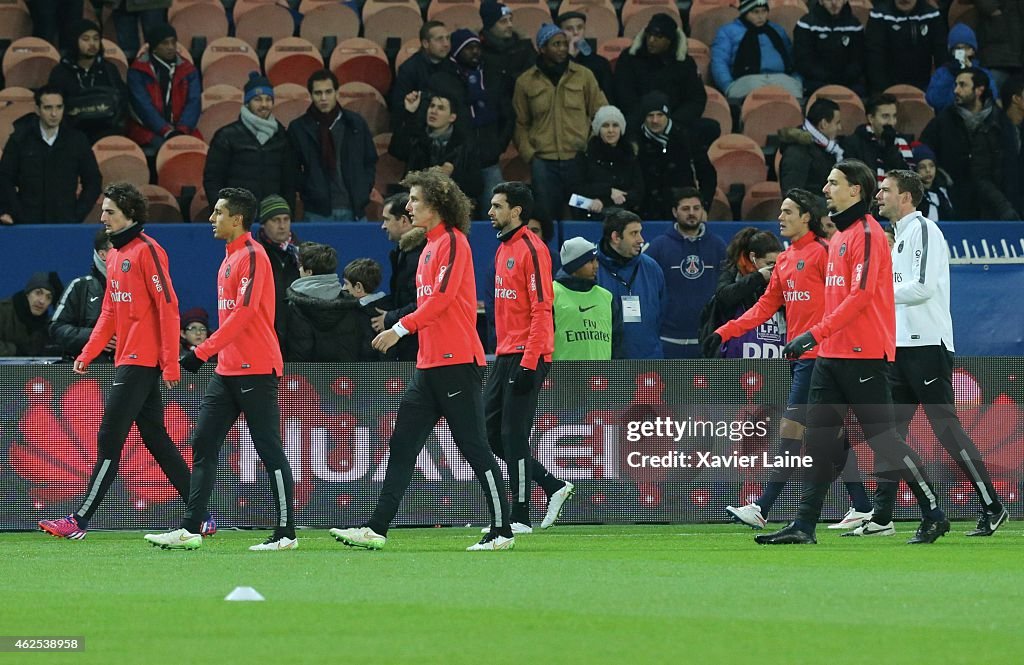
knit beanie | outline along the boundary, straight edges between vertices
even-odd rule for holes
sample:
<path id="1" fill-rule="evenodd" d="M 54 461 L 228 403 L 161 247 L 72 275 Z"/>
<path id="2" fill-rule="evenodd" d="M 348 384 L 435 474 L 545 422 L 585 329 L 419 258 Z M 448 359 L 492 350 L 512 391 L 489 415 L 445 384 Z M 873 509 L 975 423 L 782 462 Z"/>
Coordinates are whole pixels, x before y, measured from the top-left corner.
<path id="1" fill-rule="evenodd" d="M 668 13 L 657 13 L 651 17 L 648 24 L 645 29 L 646 33 L 652 35 L 659 35 L 672 39 L 677 33 L 678 25 Z"/>
<path id="2" fill-rule="evenodd" d="M 505 5 L 495 0 L 485 0 L 481 3 L 479 13 L 483 23 L 483 30 L 486 31 L 493 27 L 502 17 L 511 13 L 511 10 Z"/>
<path id="3" fill-rule="evenodd" d="M 570 275 L 578 270 L 597 257 L 597 246 L 589 241 L 581 237 L 574 237 L 565 241 L 560 252 L 560 256 L 563 270 Z"/>
<path id="4" fill-rule="evenodd" d="M 261 95 L 269 95 L 273 100 L 274 96 L 273 87 L 268 78 L 255 71 L 249 73 L 249 79 L 245 85 L 244 90 L 244 103 L 247 104 L 255 97 Z"/>
<path id="5" fill-rule="evenodd" d="M 259 213 L 260 222 L 264 223 L 268 220 L 278 215 L 284 214 L 291 215 L 291 210 L 286 201 L 281 195 L 273 194 L 266 197 L 261 201 Z"/>
<path id="6" fill-rule="evenodd" d="M 619 125 L 621 131 L 624 135 L 626 128 L 626 122 L 623 114 L 617 107 L 608 105 L 598 108 L 592 121 L 592 129 L 594 136 L 598 135 L 601 128 L 606 122 L 612 122 Z"/>
<path id="7" fill-rule="evenodd" d="M 168 23 L 161 23 L 150 28 L 146 33 L 146 40 L 151 51 L 157 45 L 170 37 L 177 39 L 177 34 L 175 29 Z"/>
<path id="8" fill-rule="evenodd" d="M 536 44 L 538 49 L 543 48 L 550 39 L 559 34 L 564 34 L 562 30 L 556 25 L 549 23 L 544 23 L 539 27 L 536 37 Z"/>
<path id="9" fill-rule="evenodd" d="M 453 60 L 457 59 L 458 54 L 469 44 L 475 42 L 480 44 L 480 39 L 473 31 L 466 28 L 460 28 L 451 34 L 451 49 L 450 58 Z"/>
<path id="10" fill-rule="evenodd" d="M 760 6 L 768 7 L 769 5 L 768 0 L 740 0 L 739 9 L 739 14 L 741 16 Z"/>

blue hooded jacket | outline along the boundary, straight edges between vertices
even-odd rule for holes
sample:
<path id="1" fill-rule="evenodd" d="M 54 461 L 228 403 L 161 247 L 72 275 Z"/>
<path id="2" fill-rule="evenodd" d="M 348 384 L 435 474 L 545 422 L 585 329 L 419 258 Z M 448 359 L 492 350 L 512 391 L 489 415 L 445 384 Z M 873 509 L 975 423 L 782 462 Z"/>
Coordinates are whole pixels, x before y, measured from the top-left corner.
<path id="1" fill-rule="evenodd" d="M 926 101 L 938 112 L 954 104 L 954 96 L 955 78 L 962 69 L 961 65 L 952 55 L 955 46 L 959 44 L 966 44 L 974 48 L 975 54 L 972 65 L 986 74 L 989 78 L 993 99 L 998 99 L 998 90 L 994 79 L 988 70 L 980 65 L 979 58 L 979 49 L 976 35 L 972 28 L 962 23 L 957 23 L 950 29 L 947 44 L 950 55 L 950 60 L 936 68 L 930 80 L 926 94 Z"/>
<path id="2" fill-rule="evenodd" d="M 622 295 L 639 296 L 641 307 L 641 322 L 622 322 L 622 341 L 620 349 L 622 359 L 662 359 L 664 355 L 659 335 L 663 320 L 666 301 L 664 274 L 656 261 L 643 253 L 628 260 L 611 250 L 606 241 L 602 241 L 599 246 L 597 256 L 599 263 L 597 283 L 612 293 L 613 319 L 622 320 Z"/>

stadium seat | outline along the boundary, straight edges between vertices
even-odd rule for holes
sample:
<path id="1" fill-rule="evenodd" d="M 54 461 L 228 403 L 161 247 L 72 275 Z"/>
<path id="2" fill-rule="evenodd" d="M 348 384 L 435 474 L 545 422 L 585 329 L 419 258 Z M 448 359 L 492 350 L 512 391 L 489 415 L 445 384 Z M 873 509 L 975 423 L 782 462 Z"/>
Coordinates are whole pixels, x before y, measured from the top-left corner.
<path id="1" fill-rule="evenodd" d="M 294 20 L 286 2 L 282 0 L 236 0 L 233 11 L 236 37 L 246 42 L 255 48 L 261 37 L 266 37 L 273 41 L 292 36 L 294 31 Z"/>
<path id="2" fill-rule="evenodd" d="M 710 50 L 708 45 L 696 39 L 688 39 L 687 44 L 687 53 L 694 61 L 702 81 L 708 86 L 712 83 L 710 75 Z"/>
<path id="3" fill-rule="evenodd" d="M 274 42 L 266 56 L 265 63 L 265 70 L 272 85 L 276 86 L 285 83 L 293 83 L 305 86 L 311 74 L 322 69 L 324 65 L 322 56 L 314 44 L 300 37 L 289 37 Z"/>
<path id="4" fill-rule="evenodd" d="M 382 47 L 370 40 L 362 38 L 352 38 L 338 44 L 331 56 L 329 68 L 337 77 L 340 83 L 362 82 L 371 86 L 382 95 L 387 94 L 392 81 L 391 70 L 385 53 Z"/>
<path id="5" fill-rule="evenodd" d="M 0 90 L 0 149 L 4 146 L 13 130 L 13 123 L 24 115 L 34 112 L 35 108 L 34 96 L 32 91 L 26 88 L 18 87 L 9 87 Z"/>
<path id="6" fill-rule="evenodd" d="M 729 202 L 725 194 L 721 188 L 716 188 L 715 194 L 711 206 L 711 208 L 708 212 L 708 221 L 734 221 L 732 210 Z"/>
<path id="7" fill-rule="evenodd" d="M 192 222 L 204 222 L 209 220 L 212 210 L 204 188 L 200 187 L 197 191 L 190 204 L 189 219 Z"/>
<path id="8" fill-rule="evenodd" d="M 175 0 L 168 11 L 168 21 L 176 30 L 179 42 L 190 49 L 194 37 L 198 36 L 205 37 L 209 42 L 228 35 L 228 23 L 226 11 L 223 3 L 219 0 Z"/>
<path id="9" fill-rule="evenodd" d="M 33 37 L 24 37 L 14 41 L 8 48 L 3 57 L 2 70 L 6 86 L 16 86 L 34 89 L 46 84 L 52 69 L 60 61 L 60 56 L 57 50 L 47 41 Z"/>
<path id="10" fill-rule="evenodd" d="M 157 183 L 175 197 L 180 196 L 184 186 L 200 187 L 208 149 L 207 144 L 201 139 L 183 135 L 168 139 L 159 149 L 156 159 Z"/>
<path id="11" fill-rule="evenodd" d="M 744 100 L 741 111 L 741 121 L 744 135 L 748 136 L 761 146 L 766 145 L 768 136 L 774 136 L 781 128 L 799 126 L 803 121 L 803 113 L 797 100 L 784 88 L 772 85 L 760 87 L 749 94 Z"/>
<path id="12" fill-rule="evenodd" d="M 510 143 L 499 159 L 499 164 L 502 174 L 506 181 L 518 181 L 530 184 L 532 175 L 531 168 L 520 156 L 514 144 Z"/>
<path id="13" fill-rule="evenodd" d="M 369 127 L 371 135 L 375 136 L 389 131 L 390 118 L 385 100 L 381 93 L 371 85 L 361 82 L 349 82 L 341 85 L 338 92 L 340 104 L 346 109 L 360 114 L 366 121 Z"/>
<path id="14" fill-rule="evenodd" d="M 772 221 L 777 219 L 782 200 L 782 195 L 779 183 L 775 181 L 764 181 L 748 187 L 745 193 L 741 208 L 742 221 Z"/>
<path id="15" fill-rule="evenodd" d="M 624 50 L 628 50 L 632 43 L 632 40 L 624 37 L 618 37 L 598 44 L 597 52 L 608 60 L 613 71 L 616 67 L 618 58 Z"/>
<path id="16" fill-rule="evenodd" d="M 348 4 L 334 0 L 303 0 L 299 6 L 299 12 L 304 16 L 300 25 L 300 37 L 307 40 L 315 46 L 318 51 L 323 50 L 323 41 L 325 37 L 333 37 L 338 42 L 349 38 L 358 36 L 360 20 L 356 10 Z"/>
<path id="17" fill-rule="evenodd" d="M 244 98 L 244 94 L 242 90 L 233 86 L 223 84 L 210 86 L 203 90 L 201 97 L 201 107 L 204 112 L 215 105 L 227 102 L 236 104 L 240 106 L 243 102 Z"/>
<path id="18" fill-rule="evenodd" d="M 788 36 L 792 39 L 794 29 L 796 24 L 799 19 L 808 13 L 807 5 L 801 0 L 769 0 L 770 14 L 770 20 L 778 24 L 784 28 Z"/>
<path id="19" fill-rule="evenodd" d="M 158 185 L 147 184 L 139 186 L 140 191 L 148 200 L 149 222 L 154 223 L 182 223 L 182 217 L 178 200 L 166 189 Z M 201 171 L 199 176 L 201 180 Z"/>
<path id="20" fill-rule="evenodd" d="M 599 44 L 619 36 L 620 24 L 614 7 L 610 0 L 563 0 L 558 9 L 558 16 L 572 10 L 586 15 L 586 35 L 590 38 L 596 39 Z"/>
<path id="21" fill-rule="evenodd" d="M 504 4 L 511 10 L 515 29 L 518 34 L 531 38 L 531 43 L 542 23 L 552 23 L 553 18 L 547 0 L 504 0 Z"/>
<path id="22" fill-rule="evenodd" d="M 126 81 L 129 64 L 126 56 L 124 52 L 114 41 L 107 39 L 103 39 L 102 42 L 104 58 L 116 66 L 121 76 L 122 81 Z"/>
<path id="23" fill-rule="evenodd" d="M 307 111 L 311 103 L 311 97 L 306 87 L 294 84 L 286 83 L 274 88 L 275 98 L 274 115 L 280 123 L 286 127 L 295 119 Z"/>
<path id="24" fill-rule="evenodd" d="M 951 27 L 959 22 L 970 26 L 973 30 L 977 31 L 978 19 L 978 12 L 973 0 L 954 0 L 949 7 L 948 14 L 948 26 Z"/>
<path id="25" fill-rule="evenodd" d="M 738 0 L 694 0 L 691 6 L 689 14 L 689 21 L 691 29 L 691 37 L 700 41 L 710 46 L 713 42 L 719 28 L 727 23 L 731 22 L 738 17 Z"/>
<path id="26" fill-rule="evenodd" d="M 478 33 L 482 30 L 482 20 L 479 14 L 479 0 L 431 0 L 427 10 L 427 20 L 435 20 L 443 22 L 451 32 L 461 28 L 468 28 Z M 522 34 L 531 38 L 534 36 Z"/>
<path id="27" fill-rule="evenodd" d="M 253 47 L 242 40 L 232 37 L 223 37 L 212 42 L 208 45 L 202 56 L 201 68 L 203 87 L 207 88 L 216 85 L 225 84 L 242 90 L 249 79 L 249 73 L 253 71 L 261 71 L 259 60 Z"/>
<path id="28" fill-rule="evenodd" d="M 829 99 L 836 102 L 840 107 L 843 130 L 841 134 L 846 135 L 852 134 L 857 127 L 866 122 L 866 117 L 863 103 L 858 95 L 852 90 L 846 87 L 838 85 L 826 85 L 816 90 L 807 100 L 806 105 L 807 109 L 819 98 Z"/>
<path id="29" fill-rule="evenodd" d="M 1 0 L 0 5 L 0 39 L 13 41 L 32 35 L 33 21 L 24 0 Z"/>
<path id="30" fill-rule="evenodd" d="M 715 140 L 710 147 L 708 155 L 717 172 L 719 185 L 726 188 L 734 184 L 741 184 L 747 187 L 765 181 L 767 173 L 766 163 L 761 149 L 753 139 L 744 135 L 736 134 L 726 134 Z"/>
<path id="31" fill-rule="evenodd" d="M 363 36 L 382 47 L 386 46 L 387 38 L 398 38 L 403 44 L 409 40 L 416 40 L 418 45 L 418 34 L 423 22 L 419 5 L 415 0 L 367 0 L 362 9 Z"/>
<path id="32" fill-rule="evenodd" d="M 679 27 L 683 24 L 675 0 L 625 0 L 622 9 L 621 21 L 624 37 L 631 40 L 639 33 L 643 31 L 652 16 L 658 13 L 668 13 Z"/>
<path id="33" fill-rule="evenodd" d="M 374 188 L 383 193 L 387 193 L 390 186 L 400 181 L 405 172 L 405 165 L 403 161 L 399 160 L 388 153 L 389 146 L 392 134 L 386 133 L 374 136 L 374 143 L 376 148 L 378 159 L 376 167 Z"/>
<path id="34" fill-rule="evenodd" d="M 420 41 L 417 36 L 402 43 L 401 47 L 396 55 L 395 64 L 395 71 L 397 71 L 407 60 L 418 52 L 421 48 Z"/>
<path id="35" fill-rule="evenodd" d="M 104 185 L 122 181 L 138 185 L 148 184 L 150 175 L 145 155 L 140 146 L 130 139 L 120 136 L 109 136 L 100 139 L 93 145 L 92 149 L 101 173 Z"/>
<path id="36" fill-rule="evenodd" d="M 916 138 L 920 136 L 926 126 L 935 116 L 935 111 L 926 101 L 925 93 L 916 87 L 909 85 L 900 84 L 891 86 L 885 90 L 885 93 L 891 94 L 898 99 L 898 117 L 897 132 L 911 135 Z"/>
<path id="37" fill-rule="evenodd" d="M 202 111 L 197 127 L 202 135 L 208 142 L 212 140 L 217 130 L 238 119 L 243 101 L 243 94 L 241 90 L 228 85 L 220 84 L 205 89 L 202 94 Z"/>
<path id="38" fill-rule="evenodd" d="M 702 117 L 712 119 L 718 122 L 724 135 L 732 132 L 733 128 L 733 120 L 731 108 L 723 94 L 709 85 L 705 85 L 707 97 L 707 102 Z"/>

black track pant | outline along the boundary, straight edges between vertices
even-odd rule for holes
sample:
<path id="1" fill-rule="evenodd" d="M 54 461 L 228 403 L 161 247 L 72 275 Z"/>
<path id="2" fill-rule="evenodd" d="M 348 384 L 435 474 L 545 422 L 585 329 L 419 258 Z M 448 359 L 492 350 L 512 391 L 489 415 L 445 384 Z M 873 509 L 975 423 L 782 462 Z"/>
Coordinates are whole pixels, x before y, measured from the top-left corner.
<path id="1" fill-rule="evenodd" d="M 215 373 L 204 394 L 196 427 L 193 433 L 193 479 L 186 512 L 180 526 L 196 534 L 208 510 L 208 504 L 215 484 L 220 451 L 225 438 L 240 414 L 244 414 L 255 449 L 269 476 L 277 516 L 276 531 L 290 536 L 294 534 L 293 496 L 294 480 L 290 466 L 284 452 L 280 435 L 280 415 L 278 401 L 278 378 L 275 374 L 224 376 Z"/>
<path id="2" fill-rule="evenodd" d="M 165 427 L 163 402 L 160 391 L 161 371 L 158 367 L 146 367 L 122 364 L 116 368 L 112 387 L 106 398 L 102 420 L 97 435 L 98 459 L 90 477 L 85 498 L 75 515 L 90 520 L 116 477 L 123 448 L 132 425 L 136 424 L 144 444 L 183 500 L 187 499 L 190 485 L 189 470 L 178 449 L 170 438 Z"/>
<path id="3" fill-rule="evenodd" d="M 475 473 L 483 489 L 493 528 L 509 534 L 508 500 L 506 488 L 496 461 L 487 445 L 481 391 L 482 369 L 473 363 L 416 370 L 402 398 L 389 445 L 389 455 L 385 476 L 376 508 L 367 525 L 379 534 L 385 535 L 396 514 L 413 475 L 416 459 L 441 416 L 445 418 L 457 447 Z"/>
<path id="4" fill-rule="evenodd" d="M 922 405 L 926 416 L 936 437 L 973 486 L 983 508 L 990 511 L 1001 505 L 987 469 L 975 444 L 964 430 L 957 414 L 952 383 L 952 355 L 943 345 L 916 347 L 899 347 L 897 351 L 891 379 L 897 432 L 905 439 L 918 404 Z"/>

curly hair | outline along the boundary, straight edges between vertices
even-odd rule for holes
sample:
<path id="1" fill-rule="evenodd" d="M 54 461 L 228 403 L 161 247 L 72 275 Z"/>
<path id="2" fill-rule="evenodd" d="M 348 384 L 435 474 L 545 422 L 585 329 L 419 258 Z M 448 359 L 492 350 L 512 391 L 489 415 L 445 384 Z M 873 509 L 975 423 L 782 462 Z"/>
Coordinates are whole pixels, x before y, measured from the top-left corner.
<path id="1" fill-rule="evenodd" d="M 470 230 L 471 220 L 472 202 L 451 178 L 437 167 L 424 170 L 409 172 L 399 184 L 410 189 L 417 186 L 422 190 L 424 203 L 436 212 L 447 227 L 457 229 L 468 235 Z"/>
<path id="2" fill-rule="evenodd" d="M 126 182 L 117 182 L 106 186 L 103 191 L 103 196 L 111 200 L 123 214 L 126 218 L 143 225 L 148 220 L 148 199 L 133 185 Z"/>

